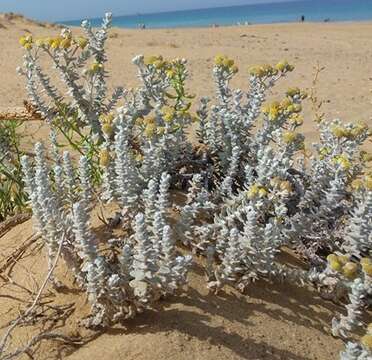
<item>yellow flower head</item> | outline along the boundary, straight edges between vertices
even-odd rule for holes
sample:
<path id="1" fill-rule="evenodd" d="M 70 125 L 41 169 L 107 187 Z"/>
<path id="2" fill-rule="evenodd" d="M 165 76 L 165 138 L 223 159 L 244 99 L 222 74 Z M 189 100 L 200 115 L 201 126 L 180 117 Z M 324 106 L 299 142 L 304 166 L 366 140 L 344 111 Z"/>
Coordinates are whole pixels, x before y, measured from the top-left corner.
<path id="1" fill-rule="evenodd" d="M 357 264 L 356 264 L 352 262 L 347 262 L 343 267 L 342 269 L 343 275 L 349 279 L 353 279 L 357 276 L 358 268 Z"/>
<path id="2" fill-rule="evenodd" d="M 96 62 L 92 64 L 90 68 L 90 69 L 92 72 L 93 73 L 97 73 L 103 70 L 103 68 L 104 68 L 102 64 Z"/>
<path id="3" fill-rule="evenodd" d="M 35 40 L 35 45 L 38 47 L 42 47 L 46 45 L 48 45 L 48 44 L 45 38 L 39 38 Z"/>
<path id="4" fill-rule="evenodd" d="M 266 75 L 264 69 L 260 66 L 254 66 L 249 68 L 249 73 L 252 77 L 253 76 L 260 78 L 264 77 Z"/>
<path id="5" fill-rule="evenodd" d="M 331 130 L 332 134 L 337 138 L 347 137 L 348 135 L 348 133 L 346 129 L 340 126 L 335 126 L 331 128 Z"/>
<path id="6" fill-rule="evenodd" d="M 367 175 L 365 178 L 365 186 L 367 190 L 372 190 L 372 175 Z"/>
<path id="7" fill-rule="evenodd" d="M 367 125 L 363 123 L 359 123 L 359 124 L 353 126 L 353 127 L 350 131 L 350 132 L 353 137 L 357 137 L 363 134 L 368 130 L 368 126 Z"/>
<path id="8" fill-rule="evenodd" d="M 362 268 L 365 274 L 369 276 L 370 277 L 372 277 L 372 263 L 366 263 L 368 264 L 364 264 L 363 263 Z"/>
<path id="9" fill-rule="evenodd" d="M 223 64 L 225 60 L 225 56 L 223 55 L 217 55 L 214 60 L 215 65 L 219 66 L 223 66 Z"/>
<path id="10" fill-rule="evenodd" d="M 148 125 L 149 124 L 154 124 L 155 126 L 156 122 L 156 118 L 152 116 L 148 116 L 150 117 L 147 117 L 143 120 L 144 124 Z"/>
<path id="11" fill-rule="evenodd" d="M 250 199 L 252 199 L 258 195 L 258 192 L 260 188 L 261 187 L 257 184 L 253 184 L 249 189 L 247 193 L 247 197 Z"/>
<path id="12" fill-rule="evenodd" d="M 322 160 L 328 155 L 330 154 L 331 150 L 329 147 L 322 147 L 321 149 L 320 147 L 319 154 L 319 158 Z"/>
<path id="13" fill-rule="evenodd" d="M 154 63 L 158 61 L 162 61 L 163 59 L 163 57 L 161 56 L 150 56 L 150 57 L 145 59 L 145 64 L 148 65 L 154 65 Z"/>
<path id="14" fill-rule="evenodd" d="M 110 114 L 101 114 L 99 118 L 102 123 L 106 123 L 111 124 L 113 121 L 115 117 L 113 113 L 108 113 Z"/>
<path id="15" fill-rule="evenodd" d="M 159 135 L 163 135 L 164 134 L 166 129 L 164 128 L 166 127 L 161 127 L 163 126 L 159 127 L 156 129 L 156 133 Z"/>
<path id="16" fill-rule="evenodd" d="M 333 260 L 329 262 L 329 266 L 333 271 L 340 272 L 342 270 L 342 266 L 340 262 L 336 260 Z"/>
<path id="17" fill-rule="evenodd" d="M 33 39 L 31 35 L 25 35 L 21 37 L 20 37 L 19 41 L 20 45 L 24 47 L 24 48 L 28 50 L 32 48 Z"/>
<path id="18" fill-rule="evenodd" d="M 60 44 L 61 48 L 66 49 L 70 48 L 72 43 L 72 42 L 70 38 L 65 38 L 63 39 L 62 39 Z"/>
<path id="19" fill-rule="evenodd" d="M 59 49 L 60 46 L 63 39 L 60 37 L 55 37 L 57 38 L 53 38 L 52 42 L 51 40 L 51 45 L 50 45 L 52 49 Z"/>
<path id="20" fill-rule="evenodd" d="M 267 115 L 269 120 L 272 121 L 276 121 L 279 116 L 281 112 L 281 108 L 279 102 L 276 101 L 270 104 L 266 104 L 262 109 L 263 113 Z"/>
<path id="21" fill-rule="evenodd" d="M 166 62 L 162 60 L 158 59 L 160 60 L 155 61 L 152 65 L 157 69 L 160 70 L 165 68 L 166 64 Z"/>
<path id="22" fill-rule="evenodd" d="M 25 49 L 27 50 L 31 50 L 33 46 L 32 43 L 26 43 L 24 46 Z"/>
<path id="23" fill-rule="evenodd" d="M 156 124 L 152 123 L 148 123 L 145 128 L 144 133 L 144 134 L 147 138 L 151 138 L 155 135 L 156 131 Z"/>
<path id="24" fill-rule="evenodd" d="M 144 158 L 145 157 L 141 154 L 139 153 L 135 156 L 135 160 L 139 162 L 142 162 Z"/>
<path id="25" fill-rule="evenodd" d="M 175 115 L 175 110 L 172 108 L 168 106 L 164 106 L 161 111 L 162 111 L 163 116 L 163 120 L 168 123 L 169 123 L 174 119 Z"/>
<path id="26" fill-rule="evenodd" d="M 287 96 L 292 97 L 297 96 L 295 95 L 300 95 L 301 93 L 300 89 L 297 87 L 293 87 L 295 88 L 289 88 L 286 93 Z"/>
<path id="27" fill-rule="evenodd" d="M 302 111 L 302 106 L 299 104 L 292 104 L 288 106 L 286 110 L 291 113 L 298 113 Z"/>
<path id="28" fill-rule="evenodd" d="M 291 183 L 288 181 L 286 180 L 281 182 L 279 187 L 281 191 L 286 191 L 290 193 L 293 190 L 292 187 Z"/>
<path id="29" fill-rule="evenodd" d="M 258 196 L 258 197 L 262 198 L 267 196 L 268 194 L 268 192 L 266 188 L 259 184 L 253 184 L 249 189 L 247 193 L 247 197 L 250 199 L 252 199 Z"/>
<path id="30" fill-rule="evenodd" d="M 365 257 L 360 259 L 360 263 L 362 266 L 370 264 L 372 264 L 372 262 L 371 258 Z"/>
<path id="31" fill-rule="evenodd" d="M 289 123 L 294 124 L 292 125 L 300 126 L 302 125 L 304 120 L 302 115 L 301 117 L 301 115 L 297 113 L 294 113 L 290 115 L 288 119 Z"/>
<path id="32" fill-rule="evenodd" d="M 170 79 L 174 78 L 176 74 L 176 72 L 172 69 L 170 69 L 166 71 L 166 76 Z"/>
<path id="33" fill-rule="evenodd" d="M 289 64 L 286 60 L 282 60 L 284 61 L 279 62 L 275 67 L 277 70 L 284 73 L 285 72 L 290 72 L 294 70 L 294 66 Z"/>
<path id="34" fill-rule="evenodd" d="M 113 133 L 113 128 L 111 124 L 109 123 L 104 123 L 102 126 L 102 130 L 104 134 L 105 134 L 109 137 L 111 137 Z"/>
<path id="35" fill-rule="evenodd" d="M 266 197 L 268 195 L 268 191 L 263 187 L 261 187 L 258 191 L 258 196 L 261 198 Z"/>
<path id="36" fill-rule="evenodd" d="M 226 57 L 223 62 L 223 66 L 227 68 L 232 68 L 230 67 L 234 66 L 235 63 L 233 59 L 230 59 Z"/>
<path id="37" fill-rule="evenodd" d="M 361 339 L 361 343 L 364 347 L 370 351 L 372 351 L 372 334 L 368 334 L 364 335 Z"/>
<path id="38" fill-rule="evenodd" d="M 338 261 L 343 265 L 347 264 L 349 261 L 350 257 L 347 255 L 339 255 L 338 257 Z"/>
<path id="39" fill-rule="evenodd" d="M 369 276 L 372 277 L 372 259 L 370 258 L 365 257 L 360 260 L 360 263 L 364 272 Z M 372 331 L 372 326 L 371 329 Z"/>
<path id="40" fill-rule="evenodd" d="M 266 76 L 271 76 L 277 74 L 278 71 L 270 65 L 269 64 L 265 64 L 261 66 L 261 68 Z"/>
<path id="41" fill-rule="evenodd" d="M 282 109 L 286 109 L 293 104 L 293 103 L 292 99 L 291 99 L 287 97 L 285 98 L 280 102 L 280 106 Z"/>
<path id="42" fill-rule="evenodd" d="M 83 49 L 88 45 L 88 41 L 85 37 L 79 36 L 81 37 L 76 37 L 74 40 L 75 43 L 82 49 Z"/>
<path id="43" fill-rule="evenodd" d="M 110 162 L 110 155 L 108 150 L 106 149 L 102 149 L 99 154 L 99 162 L 101 166 L 106 167 L 107 167 Z"/>
<path id="44" fill-rule="evenodd" d="M 334 157 L 333 160 L 334 163 L 339 165 L 342 169 L 347 170 L 349 170 L 351 167 L 351 163 L 348 158 L 344 155 L 338 155 Z"/>
<path id="45" fill-rule="evenodd" d="M 283 140 L 286 144 L 290 144 L 295 142 L 297 140 L 298 134 L 292 131 L 287 131 L 283 133 Z"/>
<path id="46" fill-rule="evenodd" d="M 338 258 L 336 254 L 329 254 L 327 257 L 328 264 L 329 263 L 333 261 L 338 261 Z"/>

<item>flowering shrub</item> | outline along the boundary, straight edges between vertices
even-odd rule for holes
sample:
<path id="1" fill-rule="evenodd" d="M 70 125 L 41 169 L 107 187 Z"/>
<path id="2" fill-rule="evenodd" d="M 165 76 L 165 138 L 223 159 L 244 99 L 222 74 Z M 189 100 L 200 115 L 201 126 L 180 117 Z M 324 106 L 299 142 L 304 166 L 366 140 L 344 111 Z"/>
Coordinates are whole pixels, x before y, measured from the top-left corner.
<path id="1" fill-rule="evenodd" d="M 300 130 L 303 122 L 301 112 L 306 93 L 297 88 L 288 89 L 282 101 L 267 102 L 266 94 L 279 80 L 294 69 L 285 60 L 274 66 L 255 66 L 249 70 L 249 88 L 247 92 L 230 88 L 230 81 L 239 70 L 233 60 L 223 56 L 216 56 L 213 73 L 216 85 L 216 99 L 202 98 L 195 114 L 191 113 L 193 96 L 186 91 L 187 68 L 185 59 L 169 61 L 160 56 L 133 58 L 143 85 L 134 90 L 118 90 L 107 100 L 104 45 L 111 19 L 107 14 L 100 30 L 94 31 L 84 21 L 85 38 L 74 38 L 69 30 L 63 30 L 60 37 L 49 39 L 22 38 L 21 43 L 26 50 L 24 73 L 30 99 L 52 127 L 52 164 L 47 163 L 43 146 L 36 144 L 36 162 L 33 166 L 28 158 L 23 157 L 25 180 L 37 225 L 47 247 L 49 263 L 53 263 L 60 239 L 64 239 L 62 254 L 82 288 L 86 290 L 92 305 L 92 315 L 87 325 L 106 326 L 131 316 L 149 306 L 160 297 L 174 292 L 186 283 L 191 256 L 176 256 L 175 239 L 206 258 L 207 286 L 217 292 L 228 284 L 243 291 L 257 278 L 270 278 L 315 286 L 326 295 L 338 300 L 348 292 L 347 314 L 333 319 L 333 334 L 348 339 L 354 328 L 361 325 L 362 312 L 369 304 L 371 293 L 371 209 L 371 176 L 366 169 L 370 156 L 359 149 L 370 133 L 364 124 L 343 124 L 339 121 L 319 121 L 320 141 L 314 145 L 310 155 Z M 116 217 L 126 235 L 110 240 L 110 255 L 105 253 L 88 222 L 97 199 L 105 203 L 116 203 L 121 211 Z M 52 85 L 38 64 L 40 51 L 50 56 L 68 88 L 69 102 Z M 284 246 L 293 249 L 309 260 L 309 270 L 291 268 L 277 260 Z M 359 345 L 349 342 L 342 358 L 347 359 L 367 359 L 371 354 L 370 329 Z M 83 155 L 76 169 L 68 152 L 61 153 L 55 136 L 58 131 L 63 131 L 71 146 Z M 186 132 L 192 122 L 198 122 L 197 144 L 190 142 Z M 186 201 L 173 203 L 168 193 L 175 189 L 184 190 Z M 171 208 L 177 208 L 179 214 L 171 223 L 169 217 Z M 80 136 L 80 143 L 66 132 L 67 127 Z M 124 106 L 114 108 L 123 96 Z M 100 181 L 93 181 L 98 172 Z"/>

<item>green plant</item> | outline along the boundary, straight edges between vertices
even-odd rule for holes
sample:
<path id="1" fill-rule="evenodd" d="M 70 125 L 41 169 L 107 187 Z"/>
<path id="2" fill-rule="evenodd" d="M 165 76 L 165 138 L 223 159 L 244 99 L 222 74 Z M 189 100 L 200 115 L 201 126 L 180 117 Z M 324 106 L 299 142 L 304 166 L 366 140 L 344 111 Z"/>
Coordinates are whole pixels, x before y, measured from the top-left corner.
<path id="1" fill-rule="evenodd" d="M 26 206 L 27 195 L 24 190 L 24 185 L 22 179 L 22 174 L 20 162 L 20 157 L 25 154 L 21 149 L 20 144 L 21 136 L 18 130 L 22 125 L 22 121 L 18 120 L 0 120 L 0 176 L 1 180 L 0 185 L 0 221 L 4 221 L 7 217 L 24 210 Z"/>

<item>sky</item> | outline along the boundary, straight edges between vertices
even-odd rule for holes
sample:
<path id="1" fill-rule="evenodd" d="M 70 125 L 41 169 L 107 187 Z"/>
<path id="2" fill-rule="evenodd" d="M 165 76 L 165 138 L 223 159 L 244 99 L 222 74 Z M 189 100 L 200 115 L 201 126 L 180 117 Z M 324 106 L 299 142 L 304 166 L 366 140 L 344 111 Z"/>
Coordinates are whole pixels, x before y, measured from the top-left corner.
<path id="1" fill-rule="evenodd" d="M 289 0 L 191 0 L 0 0 L 0 12 L 11 12 L 20 13 L 28 17 L 39 20 L 51 21 L 72 20 L 87 18 L 101 17 L 104 12 L 111 11 L 115 16 L 141 13 L 146 13 L 181 10 L 213 7 L 239 5 L 258 3 L 283 2 Z"/>

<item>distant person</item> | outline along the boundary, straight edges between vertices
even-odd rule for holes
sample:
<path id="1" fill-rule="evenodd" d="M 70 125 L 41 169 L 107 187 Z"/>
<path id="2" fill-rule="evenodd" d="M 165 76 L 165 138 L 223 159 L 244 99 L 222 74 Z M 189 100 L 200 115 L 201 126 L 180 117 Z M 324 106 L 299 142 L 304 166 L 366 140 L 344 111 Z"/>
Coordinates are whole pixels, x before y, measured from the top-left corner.
<path id="1" fill-rule="evenodd" d="M 303 14 L 301 17 L 301 22 L 304 22 L 305 20 L 305 16 Z"/>

